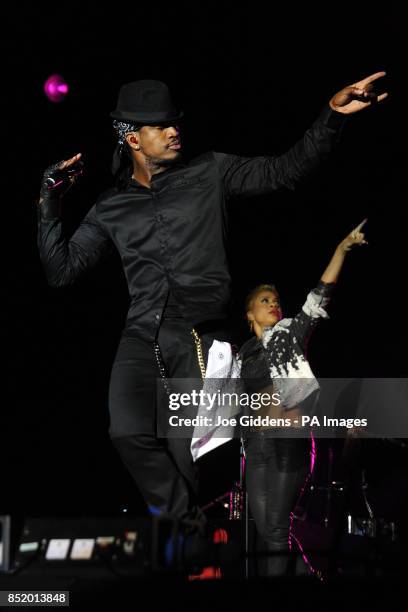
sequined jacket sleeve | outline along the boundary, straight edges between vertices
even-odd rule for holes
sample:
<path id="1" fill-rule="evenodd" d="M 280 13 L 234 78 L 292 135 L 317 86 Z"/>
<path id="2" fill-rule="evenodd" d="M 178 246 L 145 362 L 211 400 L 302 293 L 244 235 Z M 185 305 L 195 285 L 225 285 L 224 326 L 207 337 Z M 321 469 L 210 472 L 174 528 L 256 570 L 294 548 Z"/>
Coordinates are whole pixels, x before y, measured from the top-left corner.
<path id="1" fill-rule="evenodd" d="M 290 326 L 291 332 L 296 338 L 303 352 L 305 351 L 312 332 L 320 320 L 330 318 L 325 309 L 329 302 L 335 283 L 325 283 L 320 281 L 315 289 L 310 291 L 301 310 L 293 319 Z"/>

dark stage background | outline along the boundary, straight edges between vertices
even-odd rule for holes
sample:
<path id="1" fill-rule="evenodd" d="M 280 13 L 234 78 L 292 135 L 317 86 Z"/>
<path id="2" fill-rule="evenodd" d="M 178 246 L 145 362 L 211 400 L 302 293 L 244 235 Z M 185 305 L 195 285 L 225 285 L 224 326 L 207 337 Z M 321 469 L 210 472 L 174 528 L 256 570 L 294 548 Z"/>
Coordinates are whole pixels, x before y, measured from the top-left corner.
<path id="1" fill-rule="evenodd" d="M 405 159 L 406 142 L 402 135 L 406 115 L 402 84 L 405 49 L 402 17 L 391 12 L 389 3 L 382 9 L 348 7 L 278 8 L 278 3 L 173 3 L 147 5 L 86 3 L 53 5 L 19 3 L 2 10 L 2 147 L 3 151 L 2 270 L 2 377 L 0 514 L 117 514 L 124 508 L 141 513 L 143 505 L 109 440 L 107 395 L 110 369 L 127 311 L 128 295 L 118 258 L 103 264 L 73 288 L 58 290 L 48 288 L 37 252 L 35 203 L 43 170 L 52 163 L 82 151 L 87 174 L 65 199 L 64 220 L 68 233 L 73 231 L 103 189 L 111 186 L 110 164 L 114 141 L 109 114 L 114 107 L 120 85 L 143 77 L 166 80 L 185 113 L 182 135 L 186 159 L 210 149 L 250 156 L 279 154 L 295 142 L 337 90 L 378 70 L 388 71 L 384 82 L 391 95 L 383 105 L 349 118 L 339 149 L 315 177 L 296 191 L 230 203 L 230 256 L 234 287 L 234 322 L 243 340 L 247 336 L 242 314 L 242 300 L 248 289 L 260 282 L 271 281 L 278 285 L 288 317 L 299 310 L 307 293 L 318 280 L 337 243 L 366 216 L 369 247 L 350 253 L 330 308 L 331 319 L 320 326 L 311 342 L 309 358 L 318 376 L 406 376 L 405 258 L 406 254 Z M 230 444 L 202 460 L 202 503 L 226 491 L 239 474 L 238 445 Z M 54 105 L 43 96 L 43 83 L 51 73 L 62 73 L 71 89 L 64 103 Z"/>

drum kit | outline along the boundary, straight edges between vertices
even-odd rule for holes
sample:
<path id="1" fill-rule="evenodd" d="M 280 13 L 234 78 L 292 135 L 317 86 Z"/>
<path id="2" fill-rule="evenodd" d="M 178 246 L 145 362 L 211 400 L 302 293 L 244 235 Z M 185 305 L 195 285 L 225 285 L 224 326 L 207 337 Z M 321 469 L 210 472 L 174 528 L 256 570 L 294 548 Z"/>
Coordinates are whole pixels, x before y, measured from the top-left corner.
<path id="1" fill-rule="evenodd" d="M 326 578 L 331 575 L 371 573 L 382 574 L 385 570 L 394 571 L 408 543 L 408 527 L 406 519 L 408 508 L 408 439 L 386 438 L 365 438 L 358 432 L 352 432 L 344 438 L 314 440 L 314 464 L 303 493 L 294 510 L 292 526 L 294 544 L 301 547 L 302 556 L 317 575 Z M 241 520 L 246 539 L 246 553 L 250 547 L 251 525 L 244 485 L 245 457 L 241 448 L 240 478 L 230 490 L 203 508 L 207 511 L 221 505 L 230 520 Z"/>
<path id="2" fill-rule="evenodd" d="M 373 573 L 380 575 L 387 571 L 394 571 L 408 543 L 408 532 L 406 522 L 406 515 L 408 508 L 408 440 L 392 438 L 366 438 L 359 433 L 352 432 L 348 437 L 336 439 L 320 439 L 316 441 L 316 456 L 315 467 L 305 494 L 295 510 L 294 532 L 310 551 L 313 565 L 318 568 L 322 575 Z"/>

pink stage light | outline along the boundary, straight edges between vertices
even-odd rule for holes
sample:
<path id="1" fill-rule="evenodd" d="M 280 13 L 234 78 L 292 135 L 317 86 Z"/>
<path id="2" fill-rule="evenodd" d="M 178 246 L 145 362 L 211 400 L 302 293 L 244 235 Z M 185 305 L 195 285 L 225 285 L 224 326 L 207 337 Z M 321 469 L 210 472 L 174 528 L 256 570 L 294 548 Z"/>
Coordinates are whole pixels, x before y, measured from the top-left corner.
<path id="1" fill-rule="evenodd" d="M 57 74 L 52 74 L 46 81 L 44 85 L 44 90 L 45 94 L 50 101 L 56 103 L 62 102 L 65 98 L 68 93 L 69 88 L 63 77 Z"/>

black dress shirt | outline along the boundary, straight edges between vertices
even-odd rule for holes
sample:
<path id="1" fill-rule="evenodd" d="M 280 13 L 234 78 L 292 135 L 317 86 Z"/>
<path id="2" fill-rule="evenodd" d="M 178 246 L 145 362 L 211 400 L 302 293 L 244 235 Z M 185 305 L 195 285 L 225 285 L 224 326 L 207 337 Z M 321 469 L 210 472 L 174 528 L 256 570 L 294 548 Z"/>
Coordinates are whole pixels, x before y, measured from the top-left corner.
<path id="1" fill-rule="evenodd" d="M 63 234 L 60 207 L 56 201 L 46 200 L 38 206 L 38 246 L 49 284 L 54 287 L 70 285 L 80 276 L 95 265 L 114 244 L 119 252 L 127 280 L 131 300 L 124 333 L 150 341 L 155 340 L 166 302 L 171 291 L 171 304 L 177 304 L 183 316 L 191 327 L 205 321 L 225 318 L 230 297 L 230 279 L 226 256 L 226 201 L 231 197 L 267 194 L 282 188 L 292 189 L 318 167 L 337 141 L 345 116 L 327 107 L 299 141 L 285 154 L 274 157 L 264 156 L 248 158 L 225 153 L 207 152 L 186 163 L 182 162 L 152 176 L 150 188 L 143 186 L 129 176 L 121 188 L 117 186 L 101 194 L 69 241 Z"/>

